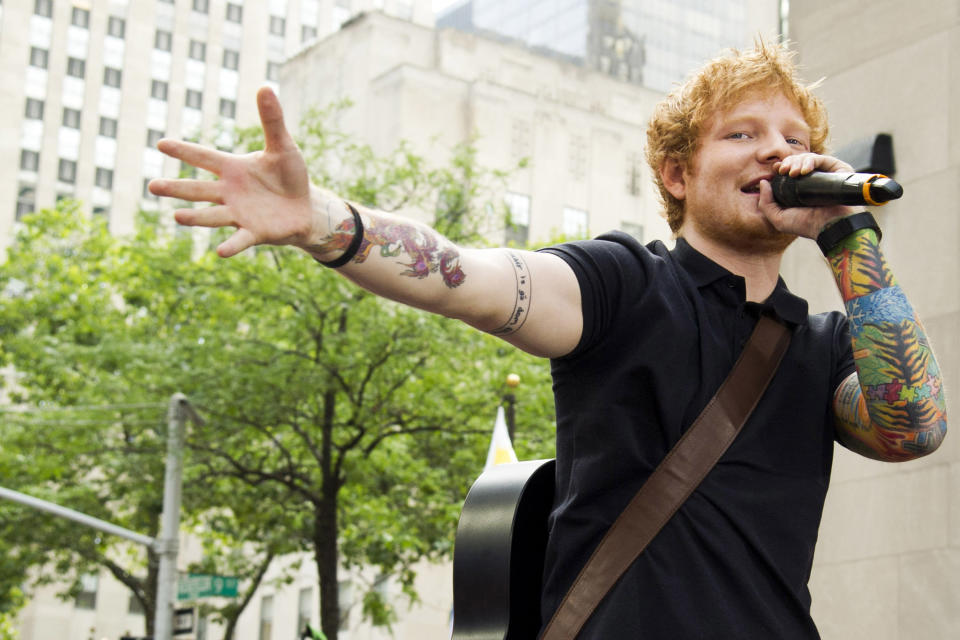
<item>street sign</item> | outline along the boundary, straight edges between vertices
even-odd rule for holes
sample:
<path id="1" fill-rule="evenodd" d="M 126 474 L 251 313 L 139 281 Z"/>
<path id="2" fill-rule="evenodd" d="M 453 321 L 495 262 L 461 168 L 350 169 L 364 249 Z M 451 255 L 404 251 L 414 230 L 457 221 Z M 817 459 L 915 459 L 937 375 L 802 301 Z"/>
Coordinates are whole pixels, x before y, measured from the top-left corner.
<path id="1" fill-rule="evenodd" d="M 178 581 L 177 600 L 192 600 L 210 597 L 236 597 L 238 593 L 238 578 L 203 574 L 187 574 L 181 576 Z"/>
<path id="2" fill-rule="evenodd" d="M 194 608 L 179 608 L 174 611 L 173 631 L 172 632 L 173 635 L 183 635 L 192 633 L 194 625 Z"/>

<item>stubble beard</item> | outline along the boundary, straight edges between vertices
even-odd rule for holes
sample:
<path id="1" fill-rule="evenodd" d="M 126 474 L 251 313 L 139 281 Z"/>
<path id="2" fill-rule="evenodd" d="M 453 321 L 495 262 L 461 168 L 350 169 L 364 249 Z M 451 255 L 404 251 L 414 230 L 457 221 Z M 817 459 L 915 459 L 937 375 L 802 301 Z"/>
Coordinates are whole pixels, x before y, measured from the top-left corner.
<path id="1" fill-rule="evenodd" d="M 767 255 L 782 254 L 797 237 L 796 235 L 782 232 L 775 229 L 760 215 L 748 218 L 738 214 L 729 219 L 713 211 L 705 211 L 698 215 L 691 215 L 691 221 L 698 229 L 701 234 L 717 243 L 742 253 L 756 255 Z"/>

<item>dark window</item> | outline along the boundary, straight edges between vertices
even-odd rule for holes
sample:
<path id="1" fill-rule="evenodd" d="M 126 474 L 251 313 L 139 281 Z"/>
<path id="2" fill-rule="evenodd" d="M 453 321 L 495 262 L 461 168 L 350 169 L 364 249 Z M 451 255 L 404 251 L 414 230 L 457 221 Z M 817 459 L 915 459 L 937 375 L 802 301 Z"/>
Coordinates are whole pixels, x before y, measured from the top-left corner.
<path id="1" fill-rule="evenodd" d="M 20 169 L 28 171 L 37 172 L 39 165 L 39 152 L 31 150 L 25 149 L 21 150 L 20 163 Z"/>
<path id="2" fill-rule="evenodd" d="M 168 31 L 158 29 L 155 33 L 154 47 L 159 50 L 168 51 L 172 51 L 172 33 Z"/>
<path id="3" fill-rule="evenodd" d="M 198 109 L 202 109 L 202 92 L 196 90 L 188 89 L 186 92 L 186 98 L 185 103 L 187 107 Z"/>
<path id="4" fill-rule="evenodd" d="M 270 16 L 269 27 L 269 32 L 274 35 L 283 36 L 285 32 L 285 18 L 278 16 Z"/>
<path id="5" fill-rule="evenodd" d="M 44 101 L 31 98 L 27 98 L 25 108 L 25 117 L 29 119 L 43 119 L 44 105 Z"/>
<path id="6" fill-rule="evenodd" d="M 159 197 L 150 192 L 148 186 L 152 178 L 143 178 L 143 188 L 142 197 L 145 199 L 155 201 L 159 199 Z M 133 606 L 132 602 L 136 599 L 131 596 L 131 607 Z M 137 613 L 131 610 L 130 613 Z"/>
<path id="7" fill-rule="evenodd" d="M 203 61 L 205 60 L 205 43 L 191 39 L 188 54 L 191 59 Z"/>
<path id="8" fill-rule="evenodd" d="M 113 175 L 113 170 L 100 167 L 97 167 L 95 174 L 95 184 L 99 187 L 109 190 L 112 189 Z"/>
<path id="9" fill-rule="evenodd" d="M 226 20 L 232 22 L 238 23 L 242 22 L 242 13 L 243 7 L 237 4 L 228 2 L 226 8 Z"/>
<path id="10" fill-rule="evenodd" d="M 18 196 L 16 208 L 16 219 L 19 220 L 22 216 L 34 211 L 35 207 L 35 190 L 33 186 L 20 184 L 18 192 Z"/>
<path id="11" fill-rule="evenodd" d="M 151 97 L 157 99 L 166 101 L 168 93 L 168 83 L 164 81 L 153 79 L 151 82 Z"/>
<path id="12" fill-rule="evenodd" d="M 202 13 L 208 13 L 209 9 L 209 0 L 193 0 L 192 6 L 194 11 Z"/>
<path id="13" fill-rule="evenodd" d="M 111 36 L 119 38 L 124 38 L 125 30 L 125 20 L 115 16 L 110 16 L 108 19 L 107 33 Z"/>
<path id="14" fill-rule="evenodd" d="M 76 109 L 68 108 L 64 108 L 62 116 L 62 125 L 70 128 L 79 129 L 81 121 L 81 111 Z"/>
<path id="15" fill-rule="evenodd" d="M 305 42 L 313 40 L 317 38 L 317 31 L 316 27 L 303 25 L 301 28 L 301 42 Z"/>
<path id="16" fill-rule="evenodd" d="M 234 50 L 224 49 L 223 54 L 223 58 L 222 65 L 224 69 L 237 70 L 239 65 L 239 52 Z"/>
<path id="17" fill-rule="evenodd" d="M 148 129 L 146 142 L 147 146 L 151 148 L 156 148 L 157 144 L 164 136 L 164 132 L 162 131 L 152 129 Z"/>
<path id="18" fill-rule="evenodd" d="M 102 216 L 106 217 L 109 212 L 107 207 L 103 206 L 97 206 L 93 208 L 92 213 L 97 216 Z"/>
<path id="19" fill-rule="evenodd" d="M 71 24 L 83 28 L 88 28 L 89 24 L 89 17 L 90 13 L 88 9 L 77 7 L 73 7 L 71 15 Z"/>
<path id="20" fill-rule="evenodd" d="M 99 124 L 99 135 L 109 138 L 116 138 L 118 125 L 117 120 L 115 119 L 105 117 L 101 117 Z"/>
<path id="21" fill-rule="evenodd" d="M 268 62 L 266 70 L 266 76 L 268 80 L 275 82 L 279 81 L 280 71 L 280 64 L 273 62 Z"/>
<path id="22" fill-rule="evenodd" d="M 52 15 L 52 0 L 35 0 L 34 13 L 41 16 L 50 18 Z"/>
<path id="23" fill-rule="evenodd" d="M 67 75 L 70 76 L 83 79 L 85 75 L 85 60 L 69 57 L 67 61 Z"/>
<path id="24" fill-rule="evenodd" d="M 46 69 L 48 65 L 48 60 L 49 54 L 47 50 L 36 47 L 31 47 L 29 65 L 36 67 Z"/>
<path id="25" fill-rule="evenodd" d="M 117 88 L 121 87 L 122 81 L 122 72 L 118 69 L 107 67 L 104 69 L 103 82 L 104 85 Z"/>
<path id="26" fill-rule="evenodd" d="M 73 184 L 76 179 L 76 162 L 71 160 L 61 159 L 60 158 L 58 166 L 58 178 L 61 182 Z"/>
<path id="27" fill-rule="evenodd" d="M 236 110 L 236 102 L 232 100 L 220 98 L 219 111 L 220 115 L 226 118 L 235 118 Z"/>

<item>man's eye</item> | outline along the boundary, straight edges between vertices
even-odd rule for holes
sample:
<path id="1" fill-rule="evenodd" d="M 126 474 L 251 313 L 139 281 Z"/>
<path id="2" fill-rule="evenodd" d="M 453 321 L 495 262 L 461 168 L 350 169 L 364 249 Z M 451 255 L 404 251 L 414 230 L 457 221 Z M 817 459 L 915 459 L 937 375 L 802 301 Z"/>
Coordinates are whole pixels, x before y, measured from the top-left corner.
<path id="1" fill-rule="evenodd" d="M 749 135 L 744 132 L 735 132 L 728 135 L 728 138 L 733 139 L 746 139 Z"/>
<path id="2" fill-rule="evenodd" d="M 806 144 L 801 140 L 797 138 L 791 137 L 787 137 L 786 140 L 789 144 L 794 145 L 798 145 L 805 148 Z"/>

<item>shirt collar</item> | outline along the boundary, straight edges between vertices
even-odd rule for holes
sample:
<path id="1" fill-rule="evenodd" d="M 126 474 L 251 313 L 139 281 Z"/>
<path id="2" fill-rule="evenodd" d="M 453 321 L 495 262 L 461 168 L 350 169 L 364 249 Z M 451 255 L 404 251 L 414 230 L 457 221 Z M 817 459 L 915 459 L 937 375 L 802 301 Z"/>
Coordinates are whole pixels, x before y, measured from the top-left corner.
<path id="1" fill-rule="evenodd" d="M 689 275 L 698 288 L 702 288 L 734 274 L 691 247 L 684 238 L 678 236 L 672 253 L 676 260 Z M 808 304 L 804 299 L 791 293 L 782 278 L 778 276 L 777 286 L 765 302 L 757 304 L 763 310 L 770 310 L 782 319 L 794 325 L 806 325 L 808 314 Z"/>

